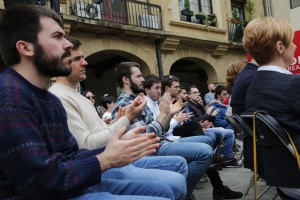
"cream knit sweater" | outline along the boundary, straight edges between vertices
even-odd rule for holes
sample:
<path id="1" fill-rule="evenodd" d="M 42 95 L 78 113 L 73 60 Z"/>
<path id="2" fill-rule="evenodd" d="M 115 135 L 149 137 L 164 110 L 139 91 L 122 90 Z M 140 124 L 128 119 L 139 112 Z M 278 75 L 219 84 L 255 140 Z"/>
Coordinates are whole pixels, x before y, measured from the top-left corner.
<path id="1" fill-rule="evenodd" d="M 54 83 L 49 89 L 49 91 L 58 97 L 61 101 L 67 113 L 67 118 L 68 126 L 71 132 L 76 139 L 78 144 L 79 148 L 93 149 L 101 147 L 106 145 L 111 137 L 118 131 L 121 127 L 129 125 L 129 120 L 124 116 L 117 121 L 113 124 L 109 126 L 99 117 L 92 103 L 88 99 L 83 96 L 76 90 L 59 83 Z"/>

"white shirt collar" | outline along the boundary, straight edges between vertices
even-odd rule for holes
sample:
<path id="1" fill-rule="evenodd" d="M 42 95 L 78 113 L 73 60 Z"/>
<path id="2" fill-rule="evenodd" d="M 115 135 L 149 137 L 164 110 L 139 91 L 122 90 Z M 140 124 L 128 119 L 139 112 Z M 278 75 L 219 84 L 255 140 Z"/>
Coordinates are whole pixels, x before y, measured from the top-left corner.
<path id="1" fill-rule="evenodd" d="M 283 67 L 273 66 L 262 66 L 258 68 L 258 71 L 273 71 L 286 74 L 292 74 L 291 72 L 286 69 L 282 68 Z"/>
<path id="2" fill-rule="evenodd" d="M 153 101 L 152 99 L 147 96 L 146 97 L 148 103 L 152 103 L 154 105 L 158 105 L 157 102 L 158 101 Z"/>

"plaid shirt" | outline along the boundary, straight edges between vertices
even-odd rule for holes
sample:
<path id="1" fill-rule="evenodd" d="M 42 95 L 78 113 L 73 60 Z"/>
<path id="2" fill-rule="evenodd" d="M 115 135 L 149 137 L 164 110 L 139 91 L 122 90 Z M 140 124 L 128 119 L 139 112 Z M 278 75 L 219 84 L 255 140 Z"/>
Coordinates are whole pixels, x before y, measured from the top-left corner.
<path id="1" fill-rule="evenodd" d="M 153 114 L 150 110 L 148 106 L 146 105 L 143 111 L 139 116 L 132 120 L 130 125 L 128 128 L 129 130 L 137 127 L 146 125 L 146 133 L 153 132 L 159 137 L 162 139 L 166 139 L 165 138 L 162 125 L 157 121 L 153 119 Z M 116 115 L 117 111 L 118 113 L 119 106 L 125 107 L 126 106 L 133 102 L 133 101 L 136 97 L 136 96 L 131 94 L 121 93 L 115 103 L 115 106 L 112 113 Z"/>

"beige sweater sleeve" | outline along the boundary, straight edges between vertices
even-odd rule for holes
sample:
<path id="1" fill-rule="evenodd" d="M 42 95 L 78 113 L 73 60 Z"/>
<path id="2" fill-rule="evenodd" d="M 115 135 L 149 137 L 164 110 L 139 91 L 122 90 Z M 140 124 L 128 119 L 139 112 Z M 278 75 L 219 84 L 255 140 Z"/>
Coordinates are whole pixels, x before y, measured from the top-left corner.
<path id="1" fill-rule="evenodd" d="M 124 126 L 127 127 L 129 124 L 129 120 L 124 116 L 117 121 L 113 124 L 109 126 L 99 117 L 92 103 L 87 99 L 80 94 L 76 92 L 67 90 L 68 89 L 60 86 L 62 85 L 53 85 L 50 89 L 50 91 L 59 97 L 65 109 L 67 114 L 67 118 L 68 126 L 71 132 L 76 139 L 78 144 L 79 148 L 93 149 L 105 146 L 113 135 L 116 134 L 119 129 Z"/>

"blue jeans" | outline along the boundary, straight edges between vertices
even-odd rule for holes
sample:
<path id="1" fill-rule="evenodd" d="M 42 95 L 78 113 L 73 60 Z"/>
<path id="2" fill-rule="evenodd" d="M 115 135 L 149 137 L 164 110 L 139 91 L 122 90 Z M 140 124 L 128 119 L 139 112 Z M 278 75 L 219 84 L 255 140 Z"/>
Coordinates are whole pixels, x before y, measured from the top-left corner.
<path id="1" fill-rule="evenodd" d="M 140 159 L 136 161 L 129 165 L 119 168 L 113 168 L 108 170 L 102 174 L 102 178 L 107 179 L 135 180 L 149 180 L 162 182 L 166 184 L 170 187 L 173 192 L 175 199 L 180 200 L 185 198 L 186 192 L 186 178 L 188 171 L 187 164 L 184 158 L 177 156 L 148 156 Z"/>
<path id="2" fill-rule="evenodd" d="M 163 144 L 163 142 L 161 143 L 162 145 L 157 151 L 156 155 L 160 156 L 175 155 L 181 156 L 187 160 L 188 166 L 188 173 L 186 182 L 187 186 L 187 197 L 191 196 L 194 188 L 197 183 L 203 175 L 208 168 L 212 160 L 213 156 L 213 151 L 211 146 L 213 141 L 207 136 L 193 136 L 191 137 L 181 138 L 175 142 L 171 142 Z"/>
<path id="3" fill-rule="evenodd" d="M 84 191 L 83 194 L 77 196 L 77 197 L 70 198 L 67 200 L 127 200 L 141 200 L 139 199 L 148 200 L 159 200 L 174 199 L 173 193 L 169 186 L 164 183 L 160 182 L 144 180 L 127 180 L 107 179 L 103 179 L 100 184 L 91 187 Z"/>
<path id="4" fill-rule="evenodd" d="M 224 146 L 224 156 L 225 158 L 229 158 L 232 157 L 233 153 L 233 147 L 235 139 L 234 131 L 231 129 L 225 129 L 221 127 L 216 127 L 214 128 L 210 128 L 206 129 L 210 132 L 211 132 L 216 135 L 217 141 L 218 142 L 220 142 L 220 137 L 221 139 L 221 143 L 223 140 Z M 204 132 L 205 136 L 207 134 L 205 130 Z"/>

